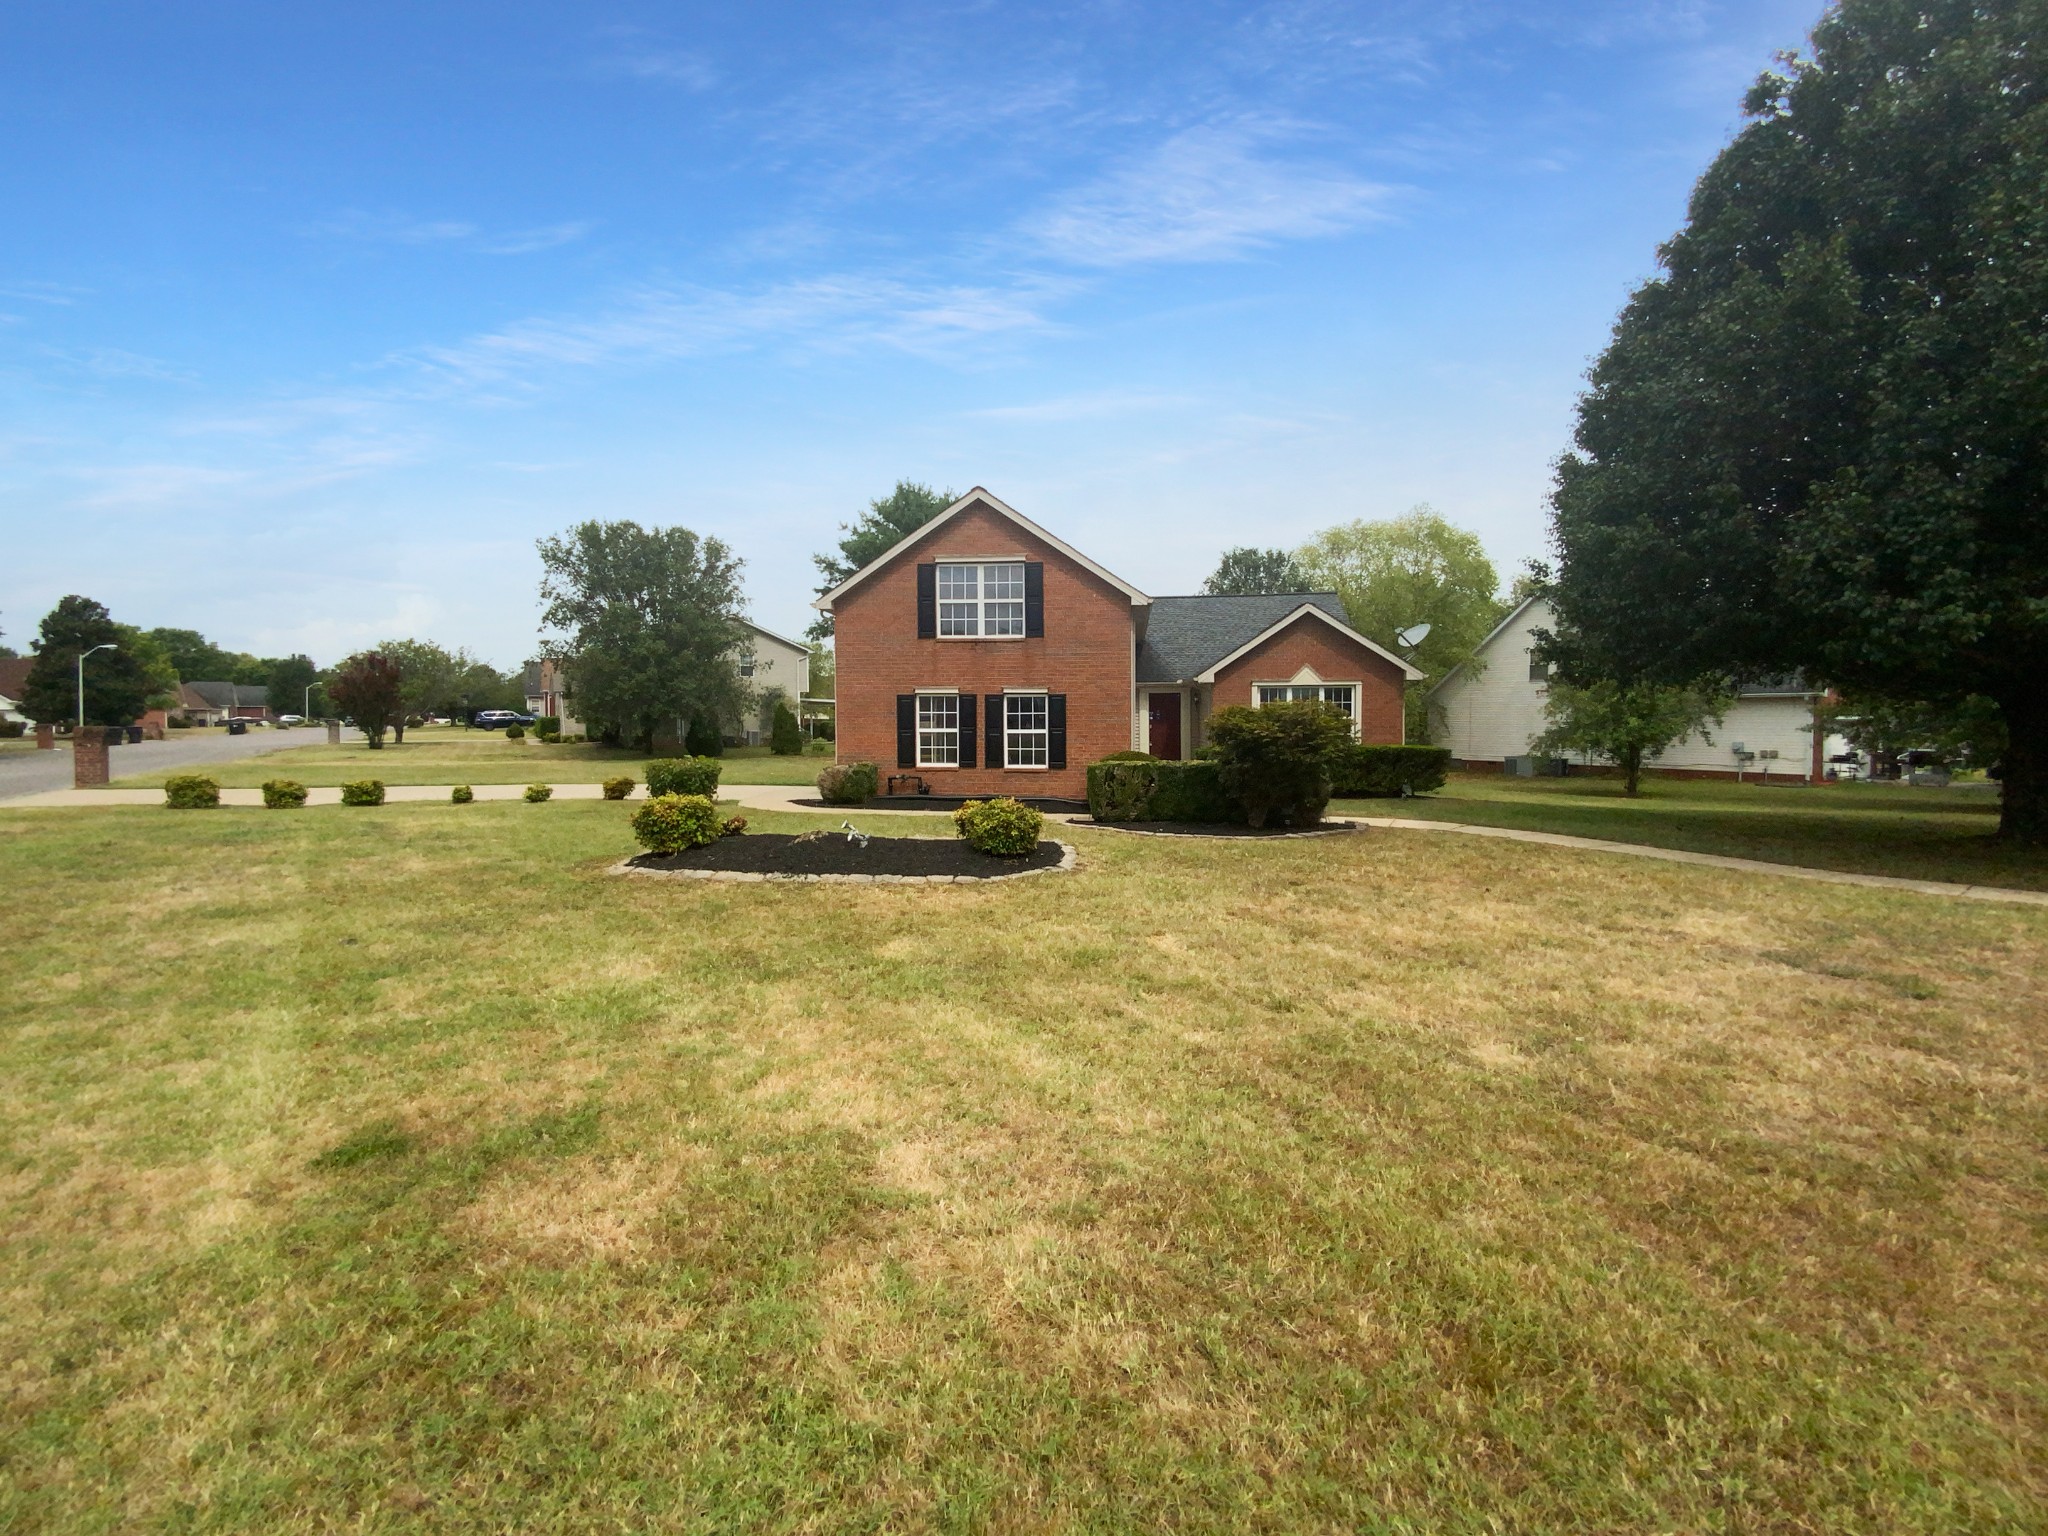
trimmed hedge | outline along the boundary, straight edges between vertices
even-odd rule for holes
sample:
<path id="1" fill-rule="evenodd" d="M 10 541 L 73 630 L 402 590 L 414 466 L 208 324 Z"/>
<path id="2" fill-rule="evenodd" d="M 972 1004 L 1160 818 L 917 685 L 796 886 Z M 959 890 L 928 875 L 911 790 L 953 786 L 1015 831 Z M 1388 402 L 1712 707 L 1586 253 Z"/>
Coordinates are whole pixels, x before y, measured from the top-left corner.
<path id="1" fill-rule="evenodd" d="M 686 758 L 653 760 L 646 765 L 645 778 L 649 796 L 675 795 L 716 797 L 723 764 L 713 758 L 701 755 Z"/>
<path id="2" fill-rule="evenodd" d="M 266 808 L 277 809 L 303 808 L 307 801 L 308 793 L 306 786 L 299 782 L 283 779 L 273 779 L 263 783 L 261 787 L 263 802 Z"/>
<path id="3" fill-rule="evenodd" d="M 536 733 L 544 738 L 551 733 L 560 734 L 561 724 L 559 717 L 551 715 L 540 715 L 533 721 L 533 728 Z"/>
<path id="4" fill-rule="evenodd" d="M 999 797 L 987 800 L 970 800 L 951 814 L 961 836 L 970 847 L 983 854 L 1005 857 L 1017 857 L 1030 854 L 1037 847 L 1043 823 L 1043 814 L 1011 797 Z"/>
<path id="5" fill-rule="evenodd" d="M 475 800 L 474 792 L 471 786 L 465 784 L 454 786 L 451 790 L 451 803 L 458 804 L 466 804 L 471 803 Z"/>
<path id="6" fill-rule="evenodd" d="M 344 806 L 376 806 L 384 803 L 386 785 L 376 780 L 361 780 L 341 784 L 341 801 Z"/>
<path id="7" fill-rule="evenodd" d="M 602 794 L 604 799 L 614 801 L 623 801 L 629 797 L 636 786 L 636 781 L 630 776 L 616 776 L 602 781 Z"/>
<path id="8" fill-rule="evenodd" d="M 536 783 L 526 786 L 523 797 L 527 803 L 539 803 L 547 801 L 551 798 L 553 790 L 551 785 L 544 783 Z"/>
<path id="9" fill-rule="evenodd" d="M 1419 794 L 1443 787 L 1452 753 L 1445 747 L 1413 745 L 1351 745 L 1330 764 L 1334 795 L 1359 797 L 1386 797 Z"/>
<path id="10" fill-rule="evenodd" d="M 504 734 L 508 740 L 520 740 L 524 738 L 527 730 L 523 726 L 516 724 L 506 727 Z"/>
<path id="11" fill-rule="evenodd" d="M 659 794 L 651 796 L 631 818 L 631 827 L 636 840 L 654 854 L 672 854 L 714 843 L 724 833 L 725 823 L 719 816 L 713 799 L 702 795 Z"/>
<path id="12" fill-rule="evenodd" d="M 1242 823 L 1245 817 L 1242 807 L 1224 791 L 1218 765 L 1208 761 L 1179 762 L 1108 759 L 1090 765 L 1086 773 L 1090 813 L 1100 822 L 1161 821 L 1196 823 Z"/>
<path id="13" fill-rule="evenodd" d="M 855 762 L 826 768 L 818 776 L 816 782 L 820 796 L 828 805 L 860 805 L 879 792 L 880 778 L 877 766 L 869 762 Z"/>
<path id="14" fill-rule="evenodd" d="M 179 809 L 212 808 L 219 806 L 219 785 L 212 777 L 196 774 L 181 774 L 166 778 L 165 785 L 166 807 Z"/>

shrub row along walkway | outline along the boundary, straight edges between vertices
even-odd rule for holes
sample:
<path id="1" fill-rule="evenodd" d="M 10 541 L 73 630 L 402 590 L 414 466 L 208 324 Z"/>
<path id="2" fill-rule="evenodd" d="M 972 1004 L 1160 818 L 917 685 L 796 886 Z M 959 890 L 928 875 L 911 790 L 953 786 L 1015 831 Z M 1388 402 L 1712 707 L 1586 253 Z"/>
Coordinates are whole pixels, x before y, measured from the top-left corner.
<path id="1" fill-rule="evenodd" d="M 1433 820 L 1352 816 L 1369 828 L 1488 837 L 1581 851 L 1654 859 L 1734 871 L 1936 896 L 2048 906 L 2048 892 L 1854 873 L 1561 834 Z M 5 809 L 164 805 L 162 789 L 62 790 L 9 800 Z M 718 797 L 747 809 L 810 815 L 842 814 L 796 803 L 816 795 L 812 785 L 722 785 Z M 386 789 L 387 802 L 447 802 L 452 786 L 391 786 Z M 514 784 L 474 785 L 477 801 L 515 801 L 522 798 L 526 786 Z M 600 800 L 600 784 L 572 783 L 553 786 L 555 800 Z M 223 806 L 262 806 L 260 789 L 222 789 Z M 842 812 L 862 819 L 939 813 L 908 810 L 861 809 Z M 310 788 L 308 805 L 339 805 L 339 788 Z M 1087 824 L 1086 816 L 1048 812 L 1047 821 Z M 632 799 L 644 798 L 644 787 L 635 787 Z M 1262 840 L 1238 839 L 1249 846 Z"/>

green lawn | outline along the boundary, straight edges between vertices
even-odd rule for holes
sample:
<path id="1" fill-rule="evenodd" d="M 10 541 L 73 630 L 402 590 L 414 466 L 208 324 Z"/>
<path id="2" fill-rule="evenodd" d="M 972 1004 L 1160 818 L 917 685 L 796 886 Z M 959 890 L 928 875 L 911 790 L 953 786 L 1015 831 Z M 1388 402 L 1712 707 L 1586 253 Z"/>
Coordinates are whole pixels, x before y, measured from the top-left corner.
<path id="1" fill-rule="evenodd" d="M 554 782 L 559 783 L 597 782 L 624 772 L 641 779 L 649 754 L 588 743 L 548 745 L 455 727 L 428 727 L 408 731 L 406 741 L 373 751 L 360 742 L 329 748 L 320 732 L 304 732 L 308 745 L 203 770 L 225 787 L 256 787 L 269 778 L 291 778 L 310 785 L 336 785 L 352 779 L 377 778 L 394 785 Z M 728 748 L 723 758 L 725 783 L 809 784 L 831 760 L 829 743 L 822 750 L 803 757 L 777 758 L 766 748 Z M 162 783 L 166 772 L 122 777 L 113 787 L 147 787 Z"/>
<path id="2" fill-rule="evenodd" d="M 1405 800 L 1344 800 L 1335 809 L 1352 814 L 1429 818 L 1547 831 L 1849 871 L 2048 890 L 2048 855 L 2009 848 L 1994 840 L 1998 816 L 1998 792 L 1986 787 L 1919 788 L 1874 784 L 1842 784 L 1812 787 L 1762 786 L 1721 781 L 1648 778 L 1638 799 L 1624 797 L 1619 780 L 1594 776 L 1536 779 L 1460 773 L 1439 793 Z"/>
<path id="3" fill-rule="evenodd" d="M 0 1021 L 0 1531 L 2010 1531 L 2048 1526 L 2048 1040 L 2041 1032 L 2048 912 L 1878 893 L 1408 832 L 1261 845 L 1178 843 L 1082 829 L 1078 873 L 978 888 L 670 884 L 605 876 L 628 845 L 621 806 L 561 801 L 301 812 L 0 811 L 10 1004 Z"/>

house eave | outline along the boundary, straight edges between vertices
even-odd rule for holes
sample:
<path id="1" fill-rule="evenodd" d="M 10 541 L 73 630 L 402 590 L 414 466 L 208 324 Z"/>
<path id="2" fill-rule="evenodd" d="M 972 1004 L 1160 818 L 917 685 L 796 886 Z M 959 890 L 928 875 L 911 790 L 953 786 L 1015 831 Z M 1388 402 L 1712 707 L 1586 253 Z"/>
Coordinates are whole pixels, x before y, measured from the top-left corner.
<path id="1" fill-rule="evenodd" d="M 1409 662 L 1337 619 L 1315 604 L 1306 602 L 1195 676 L 1194 683 L 1214 684 L 1221 671 L 1286 629 L 1307 614 L 1316 618 L 1399 668 L 1407 682 L 1420 681 L 1427 675 Z"/>

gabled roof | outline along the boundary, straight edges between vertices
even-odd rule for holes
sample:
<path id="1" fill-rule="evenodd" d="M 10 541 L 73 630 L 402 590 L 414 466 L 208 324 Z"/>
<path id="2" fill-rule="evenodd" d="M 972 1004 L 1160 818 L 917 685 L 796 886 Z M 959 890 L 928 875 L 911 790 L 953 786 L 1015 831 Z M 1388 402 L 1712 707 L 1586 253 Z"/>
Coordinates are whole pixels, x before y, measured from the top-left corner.
<path id="1" fill-rule="evenodd" d="M 1350 627 L 1348 623 L 1312 601 L 1303 600 L 1291 611 L 1197 674 L 1194 681 L 1213 682 L 1221 668 L 1235 661 L 1265 641 L 1304 617 L 1318 620 L 1400 668 L 1407 681 L 1420 681 L 1426 674 L 1406 660 Z"/>
<path id="2" fill-rule="evenodd" d="M 268 707 L 268 688 L 260 685 L 240 685 L 224 681 L 197 681 L 181 683 L 182 708 L 230 709 L 240 707 Z"/>
<path id="3" fill-rule="evenodd" d="M 1091 573 L 1127 596 L 1134 606 L 1148 606 L 1152 601 L 1148 596 L 1008 506 L 979 485 L 874 560 L 811 603 L 813 607 L 830 613 L 836 600 L 971 506 L 978 503 L 1005 517 L 1036 538 L 1062 553 Z"/>
<path id="4" fill-rule="evenodd" d="M 740 622 L 757 634 L 804 652 L 808 653 L 810 648 L 807 642 L 789 638 L 747 619 L 741 619 Z"/>
<path id="5" fill-rule="evenodd" d="M 35 661 L 34 656 L 0 658 L 0 697 L 19 702 L 25 693 L 28 674 Z"/>
<path id="6" fill-rule="evenodd" d="M 1316 605 L 1335 618 L 1344 618 L 1341 602 L 1335 593 L 1295 593 L 1291 594 L 1205 594 L 1154 598 L 1137 655 L 1137 680 L 1140 684 L 1187 682 L 1276 623 L 1297 611 L 1304 603 Z"/>
<path id="7" fill-rule="evenodd" d="M 1531 605 L 1545 601 L 1541 593 L 1530 595 L 1514 606 L 1488 633 L 1474 649 L 1471 658 L 1450 669 L 1428 692 L 1432 696 L 1446 686 L 1463 672 L 1471 661 L 1483 657 L 1492 643 L 1516 621 Z"/>

